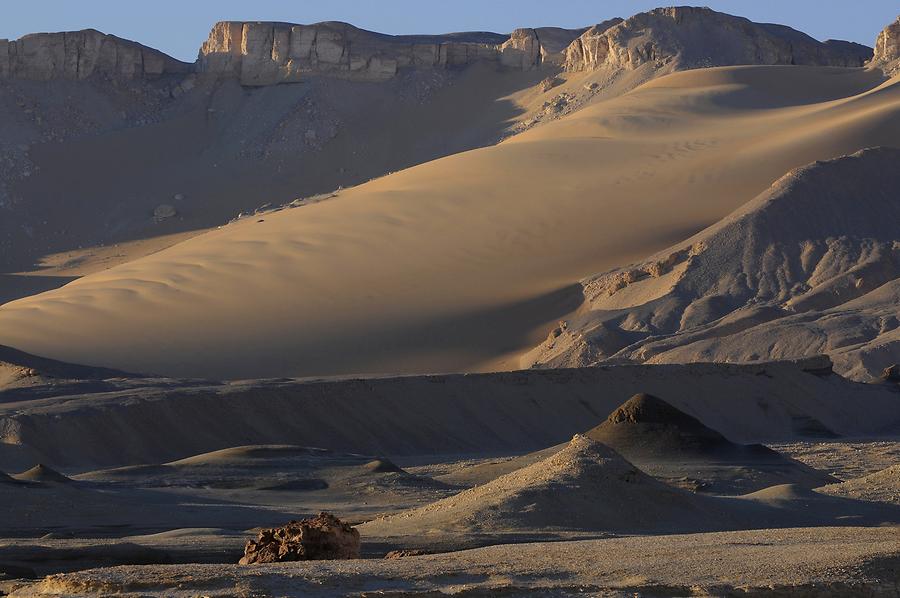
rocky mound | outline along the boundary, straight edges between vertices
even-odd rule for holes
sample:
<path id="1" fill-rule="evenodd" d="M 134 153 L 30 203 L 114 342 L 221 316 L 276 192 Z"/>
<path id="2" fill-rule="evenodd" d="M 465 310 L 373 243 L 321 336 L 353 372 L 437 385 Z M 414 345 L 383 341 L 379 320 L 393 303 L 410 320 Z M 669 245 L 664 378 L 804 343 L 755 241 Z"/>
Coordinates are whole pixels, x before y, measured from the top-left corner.
<path id="1" fill-rule="evenodd" d="M 43 464 L 37 464 L 36 466 L 22 473 L 15 476 L 15 480 L 47 483 L 66 484 L 75 483 L 72 479 L 62 474 Z"/>
<path id="2" fill-rule="evenodd" d="M 683 412 L 657 397 L 644 393 L 635 395 L 611 413 L 607 420 L 585 434 L 588 438 L 607 445 L 629 459 L 637 458 L 682 459 L 689 456 L 724 457 L 737 453 L 746 452 L 763 457 L 778 456 L 775 452 L 760 445 L 754 445 L 746 447 L 731 442 L 718 432 L 706 426 L 697 419 Z"/>
<path id="3" fill-rule="evenodd" d="M 91 29 L 79 31 L 31 34 L 14 41 L 0 40 L 0 79 L 12 78 L 38 80 L 63 79 L 84 80 L 96 74 L 116 79 L 136 79 L 153 78 L 172 73 L 187 73 L 193 70 L 192 65 L 181 62 L 161 52 L 137 43 Z"/>
<path id="4" fill-rule="evenodd" d="M 747 19 L 696 7 L 671 7 L 657 9 L 635 15 L 618 24 L 594 27 L 583 34 L 568 47 L 564 67 L 570 71 L 594 70 L 602 67 L 635 69 L 647 63 L 658 69 L 678 70 L 716 66 L 751 64 L 781 65 L 862 66 L 872 55 L 871 48 L 853 43 L 829 40 L 823 43 L 789 27 L 751 22 Z"/>
<path id="5" fill-rule="evenodd" d="M 900 73 L 900 15 L 896 20 L 885 28 L 879 35 L 876 41 L 873 58 L 871 65 L 882 69 L 887 75 L 892 76 Z"/>
<path id="6" fill-rule="evenodd" d="M 613 449 L 648 473 L 691 489 L 724 494 L 741 494 L 774 485 L 788 483 L 810 488 L 836 481 L 833 477 L 802 464 L 760 444 L 742 445 L 730 441 L 720 433 L 661 399 L 647 394 L 637 394 L 613 411 L 605 422 L 587 432 L 586 436 Z"/>
<path id="7" fill-rule="evenodd" d="M 630 532 L 709 528 L 720 524 L 718 507 L 706 497 L 693 495 L 662 483 L 646 475 L 613 450 L 584 436 L 576 435 L 566 447 L 550 457 L 481 485 L 423 507 L 361 525 L 363 533 L 382 536 L 403 535 L 439 529 L 455 533 L 493 533 L 511 531 L 531 531 L 544 529 Z"/>
<path id="8" fill-rule="evenodd" d="M 288 522 L 287 526 L 261 530 L 256 540 L 249 540 L 245 547 L 244 555 L 239 562 L 241 565 L 310 560 L 326 560 L 359 558 L 360 548 L 360 536 L 357 530 L 329 513 L 321 512 L 314 518 Z"/>
<path id="9" fill-rule="evenodd" d="M 830 355 L 837 372 L 862 380 L 875 380 L 886 366 L 900 361 L 900 340 L 896 310 L 900 289 L 900 235 L 895 224 L 900 220 L 900 149 L 878 148 L 792 170 L 740 210 L 695 236 L 642 262 L 582 281 L 590 311 L 558 328 L 530 358 L 544 365 L 585 365 L 611 359 L 647 362 L 729 361 L 734 362 L 798 358 L 821 354 Z"/>
<path id="10" fill-rule="evenodd" d="M 898 464 L 868 475 L 836 484 L 827 485 L 816 490 L 819 492 L 835 496 L 877 502 L 885 502 L 900 505 L 900 464 Z"/>

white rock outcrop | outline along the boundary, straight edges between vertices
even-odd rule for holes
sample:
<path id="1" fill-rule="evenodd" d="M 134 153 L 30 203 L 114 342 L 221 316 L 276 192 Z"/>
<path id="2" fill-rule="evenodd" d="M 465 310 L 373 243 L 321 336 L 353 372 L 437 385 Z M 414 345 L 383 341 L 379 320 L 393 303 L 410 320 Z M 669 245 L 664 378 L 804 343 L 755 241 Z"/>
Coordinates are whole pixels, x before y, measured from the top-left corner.
<path id="1" fill-rule="evenodd" d="M 366 31 L 345 23 L 327 22 L 310 25 L 264 22 L 219 22 L 213 28 L 208 39 L 201 47 L 198 63 L 199 72 L 238 77 L 243 85 L 258 86 L 297 81 L 310 74 L 324 74 L 368 81 L 382 81 L 392 78 L 401 67 L 442 68 L 466 65 L 483 61 L 514 69 L 529 70 L 540 66 L 542 54 L 537 33 L 532 29 L 518 29 L 509 36 L 493 34 L 464 34 L 441 36 L 390 36 Z"/>
<path id="2" fill-rule="evenodd" d="M 89 29 L 80 31 L 30 34 L 14 41 L 0 40 L 0 78 L 15 78 L 37 80 L 65 79 L 82 80 L 97 74 L 113 78 L 136 79 L 157 77 L 167 73 L 188 73 L 193 65 L 181 62 L 161 52 L 134 42 Z"/>
<path id="3" fill-rule="evenodd" d="M 649 62 L 660 68 L 669 65 L 676 69 L 748 64 L 783 65 L 862 66 L 871 56 L 871 49 L 859 44 L 832 40 L 820 42 L 800 32 L 784 26 L 758 23 L 705 8 L 685 7 L 658 8 L 635 15 L 619 23 L 608 22 L 591 28 L 572 43 L 567 50 L 564 66 L 569 71 L 593 70 L 605 66 L 614 68 L 635 69 Z"/>
<path id="4" fill-rule="evenodd" d="M 900 15 L 898 18 L 881 32 L 877 38 L 871 65 L 883 69 L 888 76 L 900 74 Z"/>

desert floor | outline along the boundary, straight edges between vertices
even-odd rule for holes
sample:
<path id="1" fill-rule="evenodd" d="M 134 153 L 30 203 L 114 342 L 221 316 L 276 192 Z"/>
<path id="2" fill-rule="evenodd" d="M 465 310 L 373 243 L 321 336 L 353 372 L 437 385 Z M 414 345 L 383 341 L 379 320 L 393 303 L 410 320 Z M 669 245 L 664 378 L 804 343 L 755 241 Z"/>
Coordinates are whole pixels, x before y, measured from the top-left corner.
<path id="1" fill-rule="evenodd" d="M 6 577 L 2 587 L 16 595 L 342 595 L 381 591 L 405 595 L 442 591 L 596 595 L 708 593 L 773 591 L 892 592 L 900 551 L 900 508 L 898 392 L 893 386 L 856 383 L 822 371 L 820 360 L 746 365 L 715 364 L 624 366 L 489 374 L 231 382 L 136 377 L 8 353 L 3 358 L 43 368 L 45 375 L 15 376 L 8 368 L 0 402 L 4 432 L 0 468 L 10 475 L 0 480 L 0 566 Z M 237 567 L 244 543 L 259 529 L 324 511 L 332 511 L 361 530 L 362 561 Z M 668 409 L 604 438 L 604 419 L 636 402 L 624 400 L 643 390 L 667 396 Z M 383 560 L 391 550 L 417 551 L 426 555 Z M 748 446 L 760 440 L 778 452 Z"/>

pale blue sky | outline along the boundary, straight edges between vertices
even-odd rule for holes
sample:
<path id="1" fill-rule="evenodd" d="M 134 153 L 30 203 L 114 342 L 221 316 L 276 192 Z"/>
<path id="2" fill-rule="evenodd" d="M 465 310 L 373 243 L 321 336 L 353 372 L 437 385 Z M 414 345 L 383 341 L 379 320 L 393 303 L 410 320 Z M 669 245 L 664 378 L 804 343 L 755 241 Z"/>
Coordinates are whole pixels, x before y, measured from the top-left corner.
<path id="1" fill-rule="evenodd" d="M 184 60 L 192 61 L 213 23 L 219 20 L 273 20 L 302 23 L 330 20 L 346 21 L 363 28 L 388 33 L 441 33 L 455 31 L 484 30 L 505 33 L 517 27 L 559 26 L 572 28 L 589 25 L 617 15 L 623 17 L 661 5 L 671 5 L 672 1 L 614 0 L 287 0 L 152 0 L 146 3 L 128 0 L 0 0 L 0 38 L 13 39 L 30 32 L 74 30 L 91 27 L 152 46 Z M 900 13 L 900 0 L 701 0 L 695 5 L 707 5 L 717 10 L 747 17 L 755 21 L 781 23 L 803 31 L 819 39 L 836 38 L 873 45 L 877 33 Z"/>

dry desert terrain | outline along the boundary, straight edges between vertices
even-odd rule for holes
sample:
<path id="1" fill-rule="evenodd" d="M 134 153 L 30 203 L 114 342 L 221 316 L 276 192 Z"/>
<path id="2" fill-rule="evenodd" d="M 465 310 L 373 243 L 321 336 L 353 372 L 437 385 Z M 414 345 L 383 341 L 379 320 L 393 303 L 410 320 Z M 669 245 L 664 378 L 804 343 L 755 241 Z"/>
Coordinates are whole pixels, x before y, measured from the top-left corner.
<path id="1" fill-rule="evenodd" d="M 192 64 L 98 30 L 39 33 L 0 43 L 0 596 L 897 596 L 900 584 L 900 20 L 890 23 L 869 47 L 694 7 L 673 7 L 604 20 L 578 29 L 522 28 L 507 34 L 384 35 L 341 23 L 218 22 Z"/>

